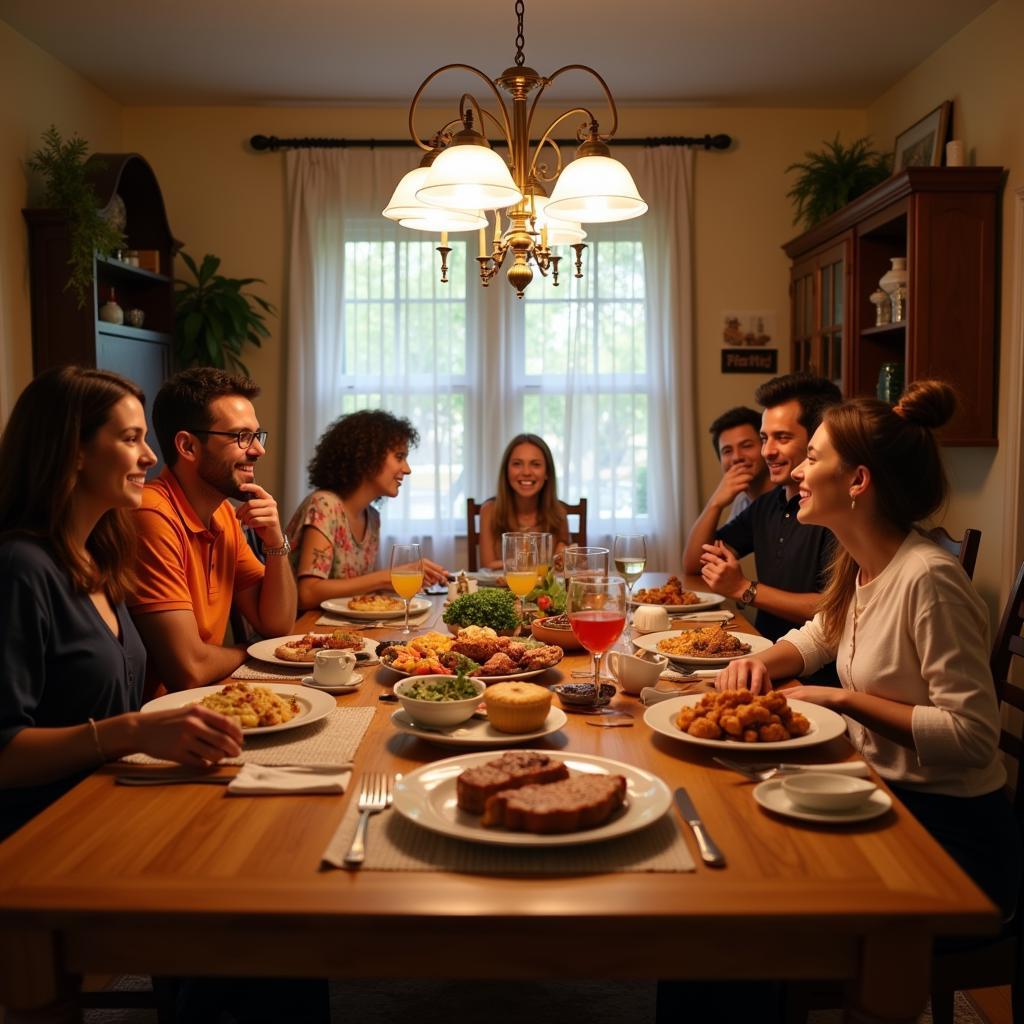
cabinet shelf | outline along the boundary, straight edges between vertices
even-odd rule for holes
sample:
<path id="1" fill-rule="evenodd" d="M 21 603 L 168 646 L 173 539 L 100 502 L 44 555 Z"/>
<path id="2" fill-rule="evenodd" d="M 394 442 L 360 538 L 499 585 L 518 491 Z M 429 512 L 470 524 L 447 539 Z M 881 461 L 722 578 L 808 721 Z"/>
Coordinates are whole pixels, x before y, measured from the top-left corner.
<path id="1" fill-rule="evenodd" d="M 996 267 L 1003 168 L 996 167 L 944 168 L 910 168 L 887 180 L 783 247 L 791 262 L 792 367 L 840 380 L 844 395 L 873 395 L 882 363 L 903 362 L 906 381 L 936 377 L 956 385 L 960 398 L 957 412 L 940 436 L 946 445 L 996 445 Z M 903 323 L 875 326 L 876 310 L 869 298 L 896 256 L 907 259 L 907 318 Z"/>
<path id="2" fill-rule="evenodd" d="M 906 330 L 906 321 L 903 322 L 872 326 L 861 329 L 860 333 L 862 337 L 869 336 L 880 336 L 891 335 L 895 338 L 904 334 Z"/>
<path id="3" fill-rule="evenodd" d="M 139 154 L 95 154 L 85 168 L 104 212 L 122 206 L 126 214 L 125 247 L 159 253 L 159 274 L 97 253 L 94 258 L 92 294 L 82 306 L 66 287 L 69 275 L 70 225 L 64 211 L 45 209 L 23 211 L 29 234 L 30 293 L 32 317 L 33 367 L 36 374 L 53 367 L 71 364 L 112 370 L 137 382 L 151 400 L 171 371 L 175 309 L 172 274 L 174 255 L 182 246 L 171 234 L 160 189 L 151 167 Z M 145 315 L 145 328 L 111 324 L 98 319 L 98 308 L 108 300 L 112 288 L 122 309 L 139 308 Z"/>

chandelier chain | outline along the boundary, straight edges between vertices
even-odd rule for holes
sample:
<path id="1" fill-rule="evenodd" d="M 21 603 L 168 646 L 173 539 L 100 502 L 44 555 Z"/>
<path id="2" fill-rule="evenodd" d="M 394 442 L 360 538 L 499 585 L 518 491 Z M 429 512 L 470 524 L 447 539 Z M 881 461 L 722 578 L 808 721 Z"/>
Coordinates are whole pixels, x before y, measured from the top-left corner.
<path id="1" fill-rule="evenodd" d="M 524 0 L 516 0 L 515 9 L 517 16 L 517 28 L 515 66 L 521 67 L 525 64 L 524 49 L 525 41 L 523 25 L 525 6 Z"/>

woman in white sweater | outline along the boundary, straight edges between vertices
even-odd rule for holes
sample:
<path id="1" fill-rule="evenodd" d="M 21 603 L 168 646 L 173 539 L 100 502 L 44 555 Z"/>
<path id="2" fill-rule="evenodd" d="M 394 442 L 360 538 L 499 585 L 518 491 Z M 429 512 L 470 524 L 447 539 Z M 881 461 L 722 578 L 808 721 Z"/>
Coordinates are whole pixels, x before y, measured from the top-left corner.
<path id="1" fill-rule="evenodd" d="M 856 399 L 828 410 L 809 444 L 807 460 L 792 474 L 800 486 L 799 521 L 830 528 L 840 545 L 815 619 L 787 634 L 762 655 L 732 663 L 717 679 L 718 689 L 748 687 L 755 693 L 771 687 L 771 680 L 806 675 L 834 658 L 843 688 L 798 686 L 786 695 L 830 708 L 846 716 L 850 740 L 944 848 L 1009 917 L 1016 908 L 1022 861 L 1020 836 L 1004 789 L 1005 773 L 998 751 L 999 715 L 988 662 L 989 636 L 987 611 L 958 562 L 913 527 L 942 507 L 948 488 L 933 430 L 947 421 L 955 408 L 954 392 L 942 382 L 912 383 L 895 408 L 874 399 Z"/>

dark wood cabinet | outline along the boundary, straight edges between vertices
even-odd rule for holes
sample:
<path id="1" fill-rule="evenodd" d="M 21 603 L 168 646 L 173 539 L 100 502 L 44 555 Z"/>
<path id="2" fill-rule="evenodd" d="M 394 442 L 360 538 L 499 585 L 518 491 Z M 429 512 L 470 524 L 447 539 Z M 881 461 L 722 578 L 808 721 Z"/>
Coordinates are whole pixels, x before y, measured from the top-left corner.
<path id="1" fill-rule="evenodd" d="M 997 445 L 996 323 L 1000 205 L 1003 171 L 997 167 L 945 168 L 910 168 L 886 181 L 783 247 L 792 262 L 790 286 L 792 365 L 837 380 L 846 396 L 874 394 L 883 363 L 902 363 L 906 381 L 934 377 L 953 383 L 960 398 L 959 411 L 940 437 L 948 445 Z M 904 321 L 877 327 L 870 297 L 893 257 L 906 256 L 908 275 L 906 311 Z"/>
<path id="2" fill-rule="evenodd" d="M 171 234 L 159 185 L 149 164 L 139 154 L 96 154 L 85 165 L 102 207 L 108 210 L 124 202 L 126 249 L 157 252 L 158 272 L 132 266 L 107 254 L 95 254 L 93 288 L 83 305 L 68 287 L 70 246 L 68 217 L 61 211 L 35 208 L 23 211 L 28 226 L 31 317 L 34 374 L 61 365 L 72 364 L 109 369 L 131 378 L 144 389 L 149 403 L 173 367 L 174 299 L 172 274 L 174 255 L 182 246 Z M 113 288 L 122 310 L 139 309 L 144 313 L 143 326 L 118 325 L 99 320 L 98 310 L 108 299 Z"/>

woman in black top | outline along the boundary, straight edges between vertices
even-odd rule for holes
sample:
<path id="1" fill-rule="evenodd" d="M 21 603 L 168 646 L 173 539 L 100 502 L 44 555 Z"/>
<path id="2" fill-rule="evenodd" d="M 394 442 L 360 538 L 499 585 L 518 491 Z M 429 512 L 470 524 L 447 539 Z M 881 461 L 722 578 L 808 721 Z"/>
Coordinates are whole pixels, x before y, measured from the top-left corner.
<path id="1" fill-rule="evenodd" d="M 240 753 L 241 731 L 234 721 L 198 705 L 145 715 L 138 713 L 147 655 L 123 602 L 133 582 L 134 532 L 128 510 L 139 507 L 146 470 L 157 460 L 145 440 L 144 394 L 131 382 L 107 371 L 67 367 L 39 375 L 20 396 L 0 440 L 0 619 L 6 634 L 0 653 L 0 839 L 12 832 L 101 763 L 138 751 L 184 764 L 204 766 Z"/>

